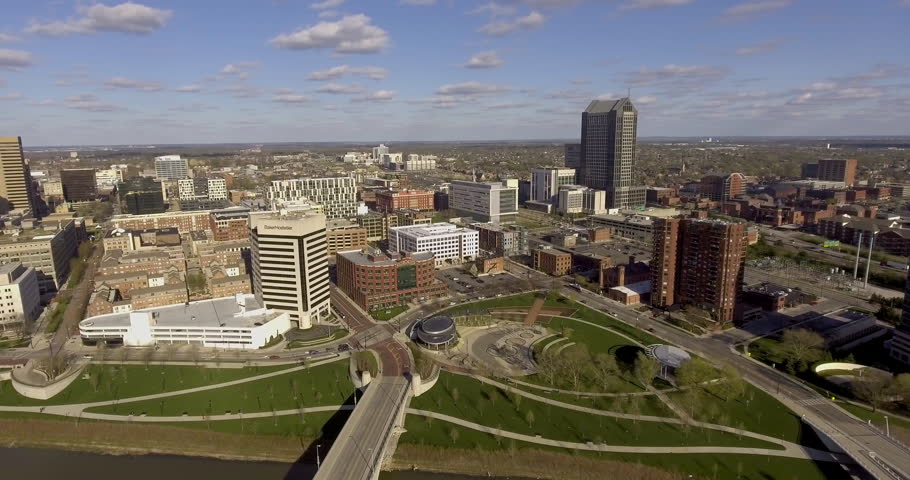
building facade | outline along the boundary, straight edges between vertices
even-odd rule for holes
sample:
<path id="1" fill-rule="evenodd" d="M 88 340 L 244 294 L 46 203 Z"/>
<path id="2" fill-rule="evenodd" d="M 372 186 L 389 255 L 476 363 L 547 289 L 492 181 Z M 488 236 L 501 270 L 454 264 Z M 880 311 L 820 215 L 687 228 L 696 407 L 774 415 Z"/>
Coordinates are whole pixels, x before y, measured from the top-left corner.
<path id="1" fill-rule="evenodd" d="M 461 228 L 449 223 L 436 223 L 428 225 L 417 225 L 393 227 L 389 228 L 389 251 L 393 253 L 417 253 L 430 252 L 434 254 L 436 265 L 440 266 L 449 263 L 455 264 L 472 260 L 479 254 L 479 233 L 475 230 Z"/>
<path id="2" fill-rule="evenodd" d="M 646 191 L 644 187 L 634 185 L 634 168 L 636 152 L 638 112 L 628 97 L 617 100 L 593 100 L 582 115 L 581 141 L 579 183 L 592 188 L 606 191 L 606 208 L 633 208 L 644 206 Z"/>
<path id="3" fill-rule="evenodd" d="M 901 321 L 895 329 L 891 344 L 890 353 L 891 357 L 905 364 L 910 365 L 910 276 L 908 276 L 905 291 Z"/>
<path id="4" fill-rule="evenodd" d="M 456 211 L 459 215 L 468 216 L 482 222 L 507 223 L 514 222 L 518 215 L 518 190 L 517 181 L 511 182 L 515 185 L 509 185 L 510 181 L 500 182 L 481 182 L 453 181 L 450 186 L 450 207 Z"/>
<path id="5" fill-rule="evenodd" d="M 475 223 L 468 226 L 479 232 L 479 247 L 481 251 L 494 256 L 506 256 L 523 255 L 528 254 L 528 239 L 527 232 L 523 227 L 512 225 L 505 225 L 489 223 Z"/>
<path id="6" fill-rule="evenodd" d="M 177 228 L 180 234 L 188 234 L 194 231 L 206 230 L 210 224 L 211 211 L 189 211 L 185 212 L 172 212 L 156 214 L 138 215 L 114 215 L 110 221 L 113 227 L 128 230 L 142 230 L 153 229 L 158 230 L 168 228 Z"/>
<path id="7" fill-rule="evenodd" d="M 540 248 L 531 250 L 532 263 L 532 267 L 537 270 L 552 276 L 562 276 L 567 275 L 571 272 L 572 262 L 572 254 L 551 248 Z"/>
<path id="8" fill-rule="evenodd" d="M 214 241 L 218 242 L 229 241 L 244 240 L 249 238 L 249 209 L 242 207 L 235 207 L 221 210 L 214 210 L 210 212 L 209 221 L 209 228 L 212 232 Z"/>
<path id="9" fill-rule="evenodd" d="M 356 217 L 357 223 L 367 231 L 367 242 L 376 242 L 388 239 L 388 228 L 399 226 L 398 221 L 398 216 L 391 214 L 375 212 L 371 212 L 365 215 L 360 215 Z"/>
<path id="10" fill-rule="evenodd" d="M 732 322 L 735 317 L 737 305 L 742 293 L 746 239 L 746 230 L 743 224 L 709 220 L 687 219 L 656 219 L 651 268 L 652 294 L 652 304 L 659 307 L 666 307 L 677 304 L 693 305 L 710 313 L 713 319 L 720 324 Z"/>
<path id="11" fill-rule="evenodd" d="M 314 323 L 330 315 L 329 279 L 327 261 L 326 232 L 326 216 L 304 210 L 254 213 L 250 215 L 250 232 L 253 271 L 253 290 L 258 302 L 266 308 L 288 313 L 292 320 L 298 321 L 299 328 L 311 328 Z"/>
<path id="12" fill-rule="evenodd" d="M 36 271 L 32 267 L 27 267 L 20 263 L 8 263 L 0 266 L 0 318 L 0 336 L 19 329 L 26 323 L 34 321 L 41 314 L 40 293 Z"/>
<path id="13" fill-rule="evenodd" d="M 278 208 L 281 203 L 300 201 L 306 201 L 316 204 L 322 205 L 326 217 L 330 219 L 339 218 L 352 218 L 357 215 L 358 205 L 356 180 L 352 177 L 330 177 L 326 178 L 307 178 L 273 181 L 268 190 L 267 197 L 272 208 Z"/>
<path id="14" fill-rule="evenodd" d="M 435 261 L 431 252 L 396 254 L 389 255 L 373 249 L 363 251 L 350 251 L 339 253 L 336 257 L 338 277 L 338 287 L 366 311 L 379 307 L 395 306 L 417 298 L 445 295 L 448 287 L 435 277 Z"/>
<path id="15" fill-rule="evenodd" d="M 60 171 L 64 199 L 68 202 L 85 202 L 94 201 L 97 197 L 97 187 L 94 169 L 65 169 Z"/>
<path id="16" fill-rule="evenodd" d="M 713 201 L 724 201 L 736 198 L 738 195 L 742 195 L 745 191 L 744 176 L 739 173 L 733 173 L 726 175 L 711 175 L 703 177 L 701 180 L 700 190 L 701 194 Z"/>
<path id="17" fill-rule="evenodd" d="M 574 144 L 564 144 L 564 167 L 578 170 L 581 166 L 581 144 L 572 143 Z"/>
<path id="18" fill-rule="evenodd" d="M 575 169 L 571 168 L 545 167 L 547 168 L 536 168 L 532 170 L 531 185 L 531 196 L 530 200 L 556 204 L 558 199 L 559 191 L 562 186 L 571 185 L 575 185 Z"/>
<path id="19" fill-rule="evenodd" d="M 423 211 L 430 211 L 434 210 L 434 193 L 426 190 L 380 190 L 375 193 L 376 209 L 383 212 L 392 212 L 396 210 L 405 208 Z"/>
<path id="20" fill-rule="evenodd" d="M 188 165 L 186 159 L 182 159 L 180 155 L 168 155 L 155 157 L 155 164 L 156 180 L 163 181 L 175 181 L 188 178 Z"/>
<path id="21" fill-rule="evenodd" d="M 368 233 L 366 229 L 359 226 L 357 223 L 346 220 L 336 219 L 327 222 L 326 242 L 327 250 L 327 255 L 331 256 L 341 251 L 358 250 L 365 248 L 368 244 L 367 237 Z"/>
<path id="22" fill-rule="evenodd" d="M 843 182 L 847 187 L 855 185 L 857 166 L 857 160 L 853 159 L 826 159 L 824 160 L 819 160 L 817 170 L 818 179 L 828 181 Z"/>
<path id="23" fill-rule="evenodd" d="M 24 157 L 22 146 L 21 137 L 0 137 L 0 214 L 16 211 L 35 210 L 35 197 L 32 187 L 29 169 Z"/>
<path id="24" fill-rule="evenodd" d="M 14 237 L 4 236 L 0 241 L 0 264 L 11 263 L 20 263 L 37 271 L 38 283 L 41 294 L 56 291 L 67 280 L 70 270 L 70 261 L 77 253 L 78 245 L 84 236 L 84 226 L 71 219 L 59 223 L 57 229 L 31 232 Z"/>

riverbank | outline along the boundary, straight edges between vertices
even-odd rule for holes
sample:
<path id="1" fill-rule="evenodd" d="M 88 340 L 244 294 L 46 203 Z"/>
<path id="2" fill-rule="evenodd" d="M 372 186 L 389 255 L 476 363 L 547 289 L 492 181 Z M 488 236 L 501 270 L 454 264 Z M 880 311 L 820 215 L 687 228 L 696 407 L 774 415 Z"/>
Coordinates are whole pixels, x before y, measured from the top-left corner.
<path id="1" fill-rule="evenodd" d="M 309 447 L 314 439 L 273 435 L 235 434 L 199 429 L 160 425 L 41 419 L 37 418 L 0 418 L 0 447 L 14 448 L 19 447 L 77 451 L 113 455 L 176 455 L 190 457 L 201 457 L 237 461 L 295 463 Z"/>
<path id="2" fill-rule="evenodd" d="M 655 468 L 637 464 L 598 459 L 585 456 L 534 449 L 521 449 L 510 452 L 498 451 L 486 451 L 399 444 L 390 469 L 401 471 L 417 471 L 435 473 L 443 473 L 483 477 L 557 478 L 561 480 L 601 480 L 605 478 L 621 478 L 625 480 L 681 480 L 690 476 L 669 472 Z"/>

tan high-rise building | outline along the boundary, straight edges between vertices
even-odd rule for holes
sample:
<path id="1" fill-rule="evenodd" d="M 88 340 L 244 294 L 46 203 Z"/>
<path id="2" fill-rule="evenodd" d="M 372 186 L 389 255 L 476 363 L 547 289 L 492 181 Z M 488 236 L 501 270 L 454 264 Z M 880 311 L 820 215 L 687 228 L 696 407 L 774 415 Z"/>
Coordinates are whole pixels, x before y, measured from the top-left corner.
<path id="1" fill-rule="evenodd" d="M 14 210 L 21 211 L 28 209 L 34 211 L 30 172 L 25 162 L 22 148 L 21 137 L 0 137 L 0 213 L 7 213 Z"/>
<path id="2" fill-rule="evenodd" d="M 654 256 L 652 262 L 652 305 L 663 307 L 678 304 L 694 305 L 710 313 L 713 319 L 721 324 L 732 322 L 735 317 L 737 302 L 741 294 L 746 242 L 746 232 L 743 224 L 710 220 L 688 219 L 655 220 Z"/>

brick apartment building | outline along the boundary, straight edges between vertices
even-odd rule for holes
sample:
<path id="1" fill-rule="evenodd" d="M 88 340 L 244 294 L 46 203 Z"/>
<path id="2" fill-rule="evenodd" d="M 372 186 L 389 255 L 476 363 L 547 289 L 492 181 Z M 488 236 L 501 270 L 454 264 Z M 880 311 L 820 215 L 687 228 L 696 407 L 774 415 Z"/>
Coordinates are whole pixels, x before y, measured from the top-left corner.
<path id="1" fill-rule="evenodd" d="M 531 251 L 532 263 L 532 267 L 536 270 L 546 273 L 553 276 L 563 276 L 570 273 L 572 266 L 572 254 L 558 250 L 544 248 L 542 249 L 535 249 Z"/>
<path id="2" fill-rule="evenodd" d="M 734 321 L 737 306 L 742 290 L 746 241 L 746 230 L 743 224 L 709 220 L 687 219 L 656 219 L 655 226 L 654 252 L 651 267 L 652 305 L 659 307 L 668 307 L 676 304 L 693 305 L 710 313 L 717 322 L 722 324 Z"/>
<path id="3" fill-rule="evenodd" d="M 412 209 L 422 211 L 430 211 L 434 210 L 434 192 L 425 190 L 380 190 L 375 192 L 376 204 L 377 211 L 392 212 L 401 209 Z"/>
<path id="4" fill-rule="evenodd" d="M 244 240 L 249 238 L 249 210 L 245 208 L 232 208 L 234 209 L 215 210 L 210 213 L 209 222 L 209 228 L 212 232 L 213 236 L 213 240 L 218 242 L 225 241 Z"/>
<path id="5" fill-rule="evenodd" d="M 444 295 L 447 291 L 447 286 L 435 278 L 435 264 L 434 255 L 430 252 L 395 254 L 386 254 L 376 249 L 366 249 L 362 251 L 341 252 L 336 257 L 338 287 L 365 310 L 381 307 L 398 305 L 414 298 Z"/>

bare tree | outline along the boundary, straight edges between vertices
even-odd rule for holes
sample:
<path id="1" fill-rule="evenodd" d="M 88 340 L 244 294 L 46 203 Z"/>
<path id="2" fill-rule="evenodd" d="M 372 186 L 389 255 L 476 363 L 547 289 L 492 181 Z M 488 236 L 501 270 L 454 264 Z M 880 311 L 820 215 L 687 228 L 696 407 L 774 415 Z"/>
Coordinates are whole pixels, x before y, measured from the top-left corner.
<path id="1" fill-rule="evenodd" d="M 852 389 L 857 396 L 871 405 L 874 412 L 887 402 L 892 384 L 891 378 L 889 374 L 872 370 L 868 370 L 863 376 L 852 383 Z"/>
<path id="2" fill-rule="evenodd" d="M 619 368 L 615 356 L 605 353 L 599 353 L 595 355 L 593 363 L 597 377 L 599 383 L 602 391 L 606 392 L 611 390 L 611 387 L 615 379 L 619 372 Z"/>
<path id="3" fill-rule="evenodd" d="M 824 352 L 824 338 L 820 335 L 807 329 L 790 329 L 783 332 L 781 340 L 781 348 L 787 357 L 788 367 L 798 371 L 802 371 L 806 369 L 808 364 L 821 358 Z"/>

